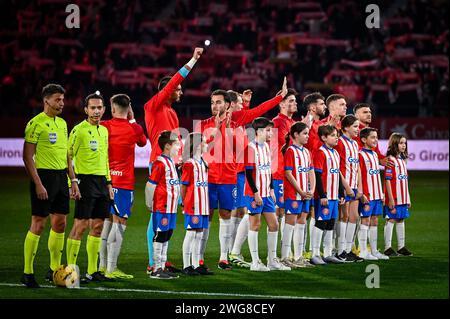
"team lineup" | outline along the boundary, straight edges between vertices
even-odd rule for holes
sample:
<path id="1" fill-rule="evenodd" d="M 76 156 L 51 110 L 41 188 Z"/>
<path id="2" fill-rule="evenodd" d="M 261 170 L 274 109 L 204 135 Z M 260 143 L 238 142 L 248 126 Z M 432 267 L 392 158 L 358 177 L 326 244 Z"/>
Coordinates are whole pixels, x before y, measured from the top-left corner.
<path id="1" fill-rule="evenodd" d="M 192 58 L 177 72 L 160 80 L 157 93 L 144 105 L 146 128 L 151 147 L 148 180 L 145 187 L 145 203 L 150 216 L 147 230 L 148 258 L 147 274 L 153 279 L 173 279 L 185 276 L 214 275 L 213 270 L 205 264 L 209 231 L 216 209 L 219 215 L 220 258 L 216 263 L 219 271 L 232 271 L 232 267 L 243 267 L 253 271 L 290 271 L 294 269 L 372 260 L 386 260 L 394 256 L 412 256 L 405 244 L 405 221 L 409 216 L 410 202 L 407 166 L 408 153 L 406 137 L 398 132 L 390 136 L 386 155 L 379 150 L 377 129 L 370 127 L 372 119 L 371 105 L 360 102 L 353 107 L 353 114 L 348 114 L 345 96 L 335 93 L 325 98 L 319 91 L 303 96 L 302 105 L 308 112 L 300 122 L 292 119 L 297 110 L 297 92 L 288 86 L 285 78 L 276 97 L 250 109 L 252 91 L 247 89 L 241 94 L 231 90 L 216 90 L 211 93 L 211 117 L 194 123 L 193 132 L 180 136 L 179 120 L 172 104 L 180 101 L 183 94 L 181 84 L 201 58 L 204 49 L 195 48 Z M 148 143 L 143 128 L 136 123 L 128 94 L 116 94 L 110 98 L 112 120 L 101 120 L 107 106 L 99 91 L 89 95 L 84 100 L 85 119 L 69 131 L 66 123 L 60 116 L 64 106 L 64 88 L 57 84 L 48 84 L 41 90 L 45 110 L 29 121 L 26 127 L 23 158 L 30 180 L 31 224 L 24 241 L 24 270 L 21 282 L 28 288 L 38 288 L 33 266 L 41 235 L 50 216 L 51 229 L 48 240 L 50 259 L 46 280 L 57 282 L 64 248 L 66 252 L 66 265 L 76 265 L 83 235 L 88 231 L 86 246 L 88 264 L 81 282 L 104 282 L 132 279 L 133 275 L 119 270 L 118 263 L 128 218 L 132 218 L 135 182 L 134 168 L 135 146 L 142 147 Z M 184 217 L 185 236 L 181 250 L 169 244 L 177 223 L 177 213 L 180 206 Z M 267 261 L 259 258 L 258 239 L 262 216 L 267 223 Z M 74 221 L 66 241 L 65 234 L 70 199 L 75 200 Z M 384 248 L 380 251 L 378 247 L 378 224 L 380 216 L 387 219 L 383 232 Z M 176 268 L 168 258 L 182 252 L 183 264 L 181 269 Z M 247 239 L 252 260 L 246 261 L 240 251 Z M 279 114 L 271 120 L 262 115 L 278 106 Z M 391 246 L 395 227 L 397 240 L 397 250 Z M 384 179 L 381 175 L 381 166 L 385 167 Z M 282 240 L 278 246 L 279 232 Z"/>

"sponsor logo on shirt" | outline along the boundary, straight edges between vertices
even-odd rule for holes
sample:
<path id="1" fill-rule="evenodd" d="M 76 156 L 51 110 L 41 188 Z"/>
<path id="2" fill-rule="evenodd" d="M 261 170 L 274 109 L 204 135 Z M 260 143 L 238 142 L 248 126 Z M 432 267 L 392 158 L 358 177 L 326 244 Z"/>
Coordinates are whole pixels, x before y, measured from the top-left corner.
<path id="1" fill-rule="evenodd" d="M 271 165 L 269 164 L 259 164 L 258 167 L 259 170 L 267 170 L 271 169 Z"/>
<path id="2" fill-rule="evenodd" d="M 398 176 L 399 181 L 400 180 L 407 180 L 408 179 L 408 175 L 400 174 Z"/>
<path id="3" fill-rule="evenodd" d="M 305 172 L 303 173 L 308 172 L 310 171 L 310 168 L 308 167 L 303 167 L 299 166 L 297 169 L 298 172 L 300 173 Z"/>
<path id="4" fill-rule="evenodd" d="M 339 174 L 339 169 L 335 168 L 330 168 L 329 172 L 332 174 Z"/>
<path id="5" fill-rule="evenodd" d="M 376 175 L 380 174 L 380 170 L 374 169 L 369 169 L 369 175 Z"/>
<path id="6" fill-rule="evenodd" d="M 110 170 L 110 175 L 113 176 L 123 176 L 123 172 L 122 171 L 114 170 Z"/>
<path id="7" fill-rule="evenodd" d="M 57 133 L 55 132 L 49 132 L 49 140 L 51 144 L 55 144 L 57 140 Z"/>
<path id="8" fill-rule="evenodd" d="M 359 163 L 359 159 L 358 158 L 354 158 L 350 156 L 349 156 L 347 160 L 348 160 L 348 162 L 356 164 Z"/>
<path id="9" fill-rule="evenodd" d="M 196 187 L 207 187 L 208 185 L 208 183 L 206 182 L 197 181 L 195 184 Z"/>
<path id="10" fill-rule="evenodd" d="M 175 186 L 180 184 L 180 181 L 175 179 L 169 179 L 169 184 L 171 185 L 175 185 Z"/>

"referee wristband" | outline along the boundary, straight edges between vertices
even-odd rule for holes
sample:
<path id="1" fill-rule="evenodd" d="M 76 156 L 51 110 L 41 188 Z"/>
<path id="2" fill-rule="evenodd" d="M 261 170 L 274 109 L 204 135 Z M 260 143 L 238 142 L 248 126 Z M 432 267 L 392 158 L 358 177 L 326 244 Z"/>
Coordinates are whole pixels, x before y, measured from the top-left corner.
<path id="1" fill-rule="evenodd" d="M 75 178 L 73 179 L 71 179 L 71 180 L 72 183 L 77 182 L 75 183 L 79 184 L 79 179 Z"/>

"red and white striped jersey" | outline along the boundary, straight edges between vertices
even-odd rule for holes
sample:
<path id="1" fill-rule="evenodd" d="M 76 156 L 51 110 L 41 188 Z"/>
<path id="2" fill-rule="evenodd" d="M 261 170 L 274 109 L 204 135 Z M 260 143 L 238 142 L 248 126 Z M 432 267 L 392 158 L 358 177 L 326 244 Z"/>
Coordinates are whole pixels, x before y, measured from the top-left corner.
<path id="1" fill-rule="evenodd" d="M 153 162 L 149 182 L 157 185 L 155 189 L 153 200 L 153 212 L 166 213 L 177 213 L 177 209 L 180 192 L 178 173 L 177 172 L 173 160 L 165 155 L 161 155 Z"/>
<path id="2" fill-rule="evenodd" d="M 271 157 L 269 145 L 266 143 L 260 144 L 253 141 L 248 144 L 245 153 L 245 168 L 253 171 L 252 175 L 255 182 L 255 185 L 259 191 L 261 197 L 270 197 L 271 169 Z M 245 183 L 245 195 L 253 197 L 254 195 L 248 183 Z"/>
<path id="3" fill-rule="evenodd" d="M 327 199 L 332 200 L 338 200 L 340 163 L 340 158 L 338 153 L 335 149 L 329 148 L 325 145 L 322 145 L 316 152 L 313 158 L 314 162 L 314 167 L 315 171 L 322 173 L 322 184 L 325 191 L 327 195 Z M 319 198 L 319 194 L 316 186 L 315 198 Z"/>
<path id="4" fill-rule="evenodd" d="M 383 198 L 383 193 L 380 172 L 379 161 L 378 156 L 376 152 L 368 149 L 363 148 L 359 153 L 359 161 L 362 178 L 363 189 L 363 193 L 367 198 L 369 200 L 378 200 Z"/>
<path id="5" fill-rule="evenodd" d="M 291 145 L 286 151 L 284 155 L 284 159 L 285 171 L 290 170 L 293 176 L 301 190 L 305 191 L 309 191 L 310 187 L 309 174 L 310 170 L 314 169 L 311 157 L 309 150 L 304 147 L 300 147 L 296 145 Z M 284 199 L 297 200 L 301 200 L 303 199 L 300 195 L 286 178 L 284 180 Z"/>
<path id="6" fill-rule="evenodd" d="M 337 150 L 340 156 L 340 170 L 342 174 L 345 179 L 349 184 L 350 188 L 357 189 L 358 185 L 358 179 L 359 157 L 359 149 L 357 141 L 350 139 L 343 135 L 339 139 L 338 144 L 335 149 Z"/>
<path id="7" fill-rule="evenodd" d="M 394 199 L 395 205 L 399 205 L 410 204 L 410 199 L 408 183 L 408 174 L 405 160 L 401 158 L 395 158 L 391 157 L 394 164 L 393 168 L 386 167 L 385 174 L 385 180 L 390 180 L 392 194 Z M 388 199 L 387 192 L 387 186 L 385 183 L 385 198 Z"/>
<path id="8" fill-rule="evenodd" d="M 186 194 L 183 202 L 184 206 L 183 213 L 189 215 L 209 215 L 208 179 L 207 165 L 202 158 L 200 160 L 192 158 L 183 164 L 182 173 L 181 184 L 187 186 Z"/>

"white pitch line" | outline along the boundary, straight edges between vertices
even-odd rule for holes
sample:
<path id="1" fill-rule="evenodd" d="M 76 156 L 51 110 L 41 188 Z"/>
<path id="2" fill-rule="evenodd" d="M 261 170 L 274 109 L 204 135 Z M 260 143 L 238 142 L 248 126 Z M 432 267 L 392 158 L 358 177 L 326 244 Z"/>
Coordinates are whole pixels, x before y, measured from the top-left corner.
<path id="1" fill-rule="evenodd" d="M 115 288 L 97 287 L 93 288 L 85 287 L 81 287 L 78 289 L 87 290 L 103 291 L 122 292 L 127 292 L 150 293 L 156 293 L 176 295 L 191 295 L 214 296 L 236 297 L 249 298 L 259 298 L 282 299 L 322 299 L 324 298 L 315 297 L 293 296 L 280 296 L 268 295 L 246 294 L 234 294 L 230 293 L 210 292 L 204 292 L 182 291 L 154 290 L 148 289 L 137 289 Z M 5 283 L 0 283 L 0 286 L 15 287 L 25 287 L 21 284 Z M 57 288 L 52 285 L 42 285 L 39 287 L 46 288 Z"/>

